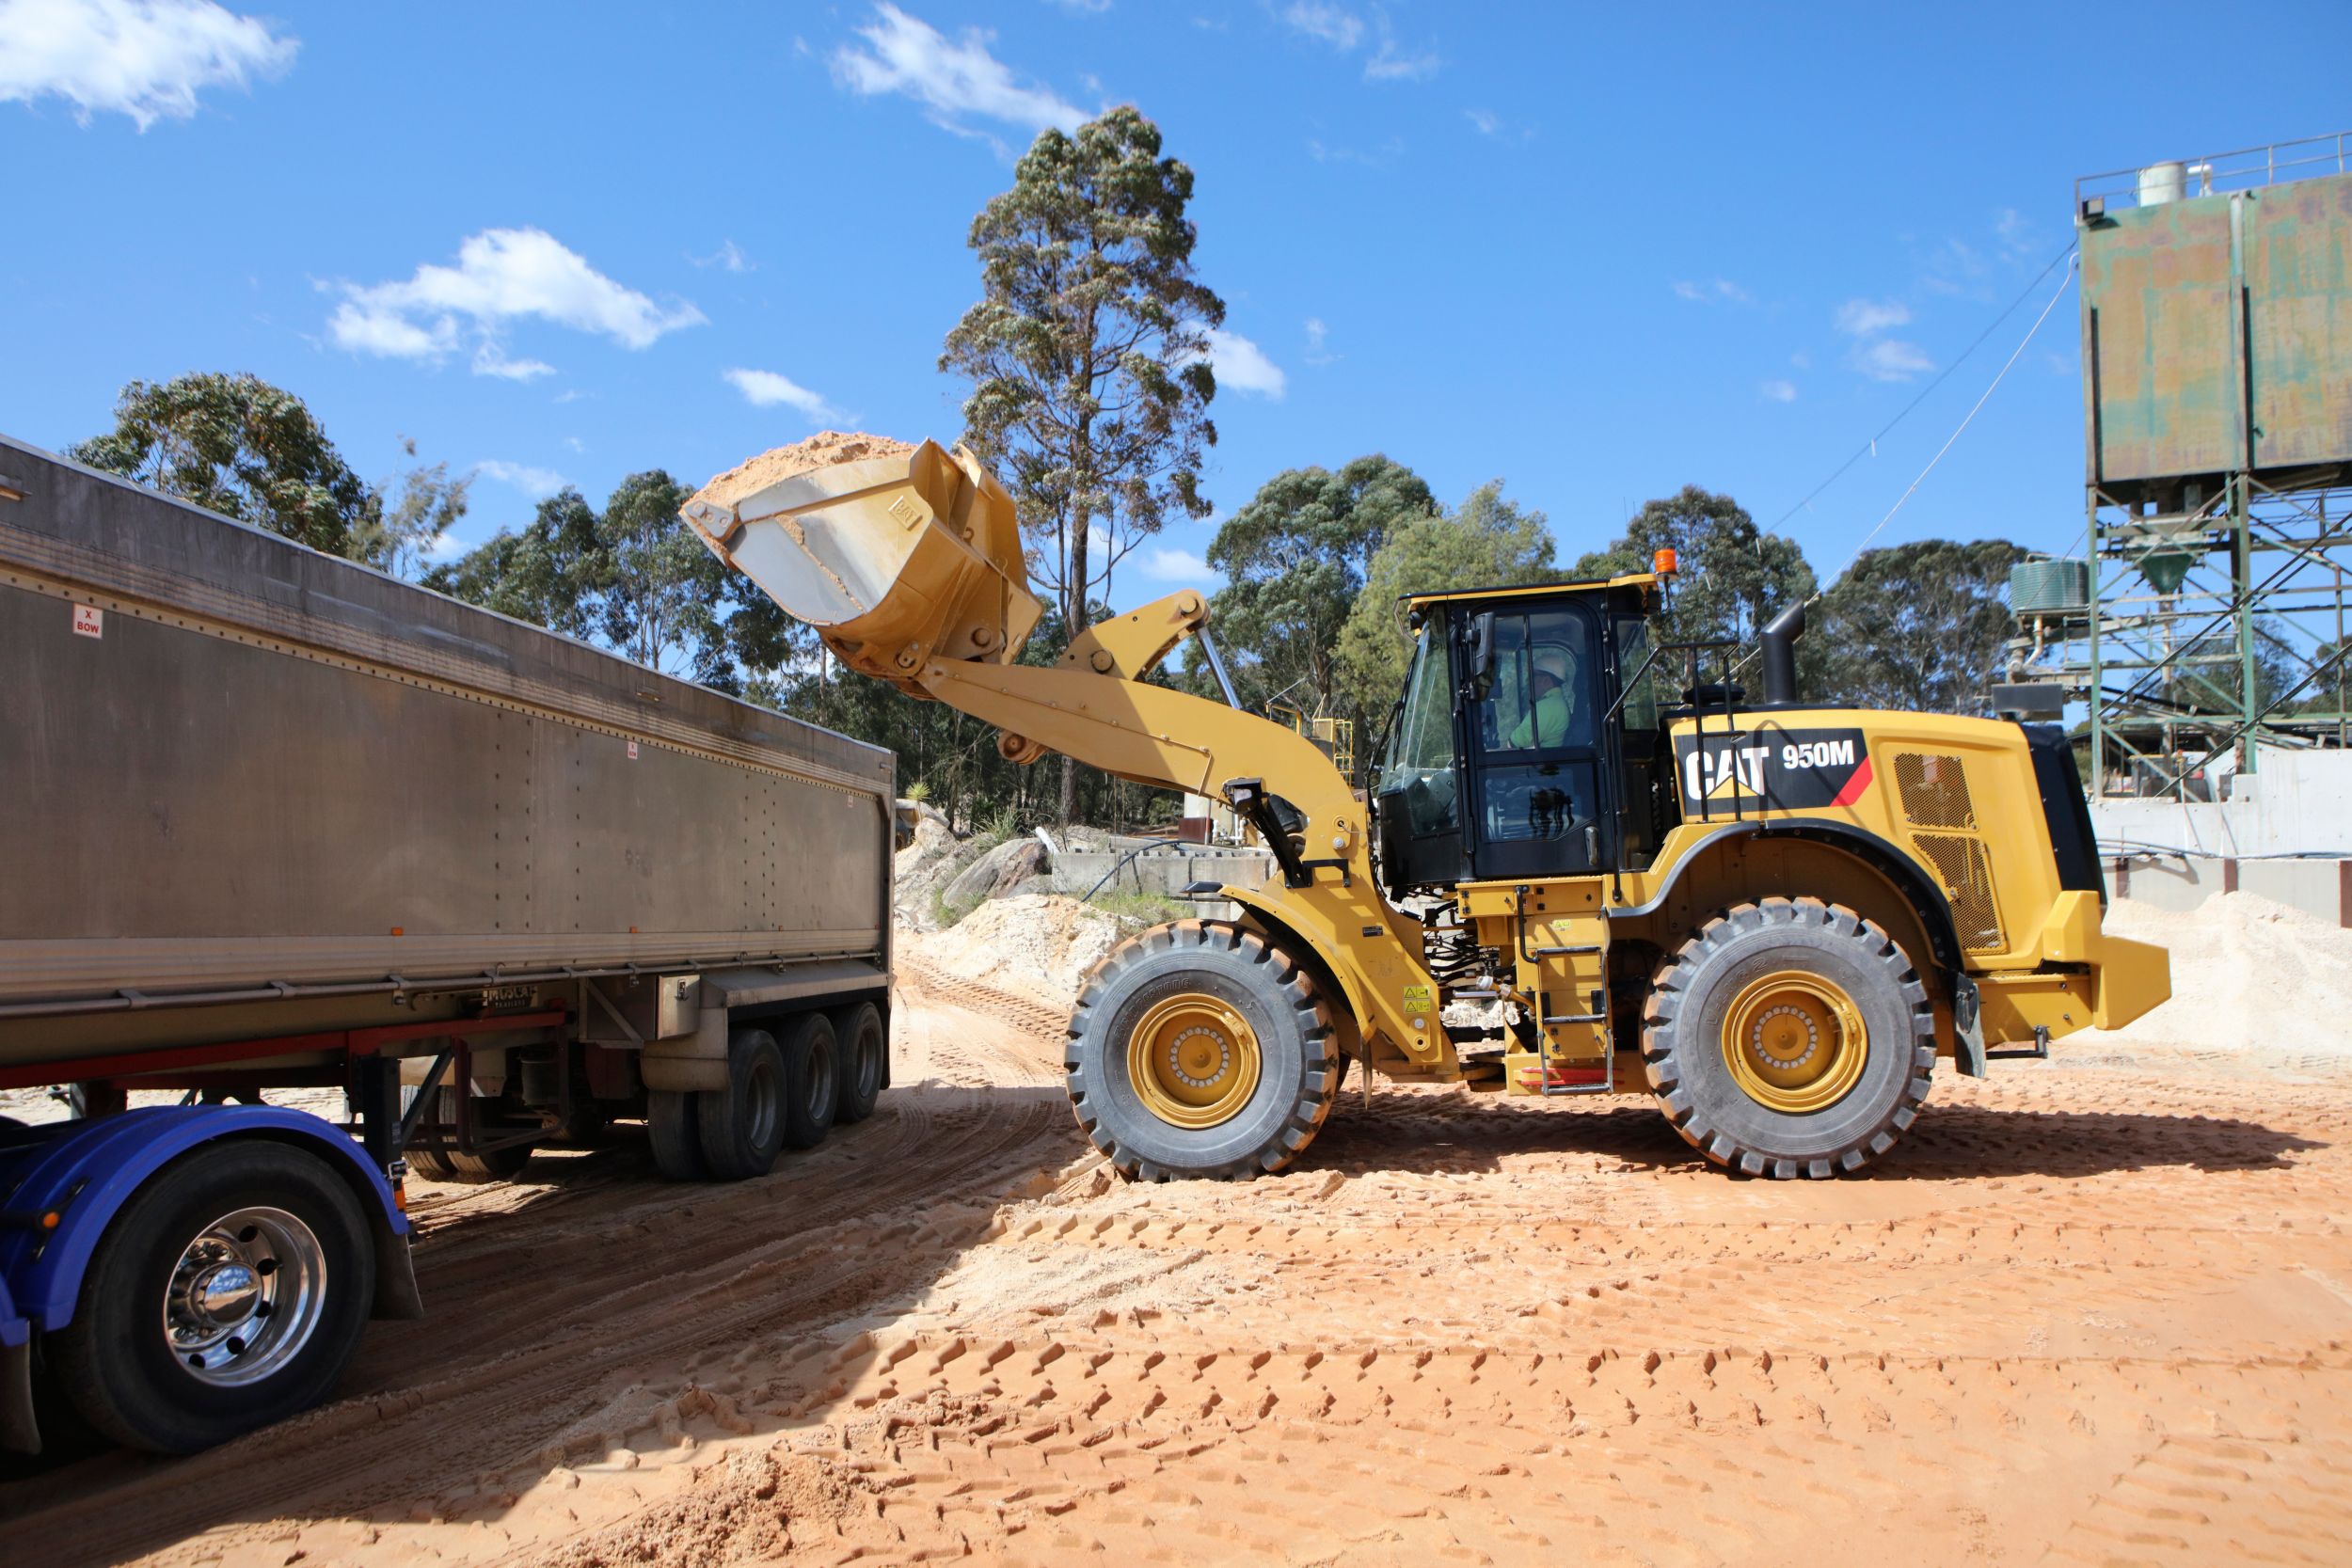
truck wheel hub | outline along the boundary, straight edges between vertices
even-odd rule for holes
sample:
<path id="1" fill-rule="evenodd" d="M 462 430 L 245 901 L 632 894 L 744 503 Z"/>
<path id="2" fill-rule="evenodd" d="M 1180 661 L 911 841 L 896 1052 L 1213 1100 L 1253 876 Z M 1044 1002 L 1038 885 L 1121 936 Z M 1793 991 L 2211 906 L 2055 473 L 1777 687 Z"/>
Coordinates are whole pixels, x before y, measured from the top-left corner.
<path id="1" fill-rule="evenodd" d="M 1180 1128 L 1205 1128 L 1228 1120 L 1253 1098 L 1262 1075 L 1262 1059 L 1256 1034 L 1237 1011 L 1213 996 L 1187 992 L 1163 1001 L 1147 1011 L 1129 1037 L 1128 1065 L 1131 1086 L 1147 1110 Z"/>
<path id="2" fill-rule="evenodd" d="M 199 1381 L 220 1386 L 246 1386 L 281 1370 L 308 1343 L 323 1314 L 326 1281 L 324 1248 L 309 1226 L 294 1214 L 271 1207 L 238 1210 L 214 1222 L 188 1243 L 176 1262 L 165 1293 L 162 1328 L 169 1354 Z"/>

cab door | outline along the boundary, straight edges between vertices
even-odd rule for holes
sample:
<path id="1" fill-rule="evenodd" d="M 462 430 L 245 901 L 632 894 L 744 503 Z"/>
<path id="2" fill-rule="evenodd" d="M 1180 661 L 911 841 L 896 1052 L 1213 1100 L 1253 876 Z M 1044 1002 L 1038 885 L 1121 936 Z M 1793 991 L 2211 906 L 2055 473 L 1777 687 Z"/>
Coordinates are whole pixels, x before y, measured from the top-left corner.
<path id="1" fill-rule="evenodd" d="M 1392 898 L 1417 888 L 1449 886 L 1459 880 L 1464 869 L 1454 681 L 1447 619 L 1439 612 L 1425 621 L 1407 674 L 1405 694 L 1389 730 L 1373 792 L 1382 882 Z"/>
<path id="2" fill-rule="evenodd" d="M 1482 690 L 1473 685 L 1461 709 L 1462 747 L 1467 761 L 1468 832 L 1471 876 L 1480 880 L 1580 875 L 1615 866 L 1619 827 L 1605 721 L 1614 686 L 1613 665 L 1596 610 L 1580 600 L 1503 601 L 1479 616 L 1491 651 Z"/>

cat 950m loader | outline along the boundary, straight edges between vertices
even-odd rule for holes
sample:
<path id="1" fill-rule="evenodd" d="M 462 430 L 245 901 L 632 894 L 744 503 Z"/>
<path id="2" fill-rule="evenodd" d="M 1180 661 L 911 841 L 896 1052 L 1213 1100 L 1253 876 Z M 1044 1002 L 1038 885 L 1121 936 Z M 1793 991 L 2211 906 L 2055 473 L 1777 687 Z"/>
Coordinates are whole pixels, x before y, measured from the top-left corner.
<path id="1" fill-rule="evenodd" d="M 1013 662 L 1041 611 L 1027 586 L 1011 499 L 972 453 L 926 443 L 907 453 L 809 470 L 730 501 L 690 503 L 688 523 L 856 670 L 986 720 L 1017 763 L 1057 751 L 1124 779 L 1222 798 L 1257 829 L 1279 865 L 1263 885 L 1194 888 L 1240 907 L 1237 921 L 1184 920 L 1149 930 L 1117 949 L 1089 978 L 1070 1022 L 1067 1084 L 1080 1124 L 1123 1171 L 1141 1178 L 1232 1177 L 1282 1169 L 1316 1136 L 1348 1068 L 1526 1096 L 1648 1092 L 1689 1143 L 1717 1164 L 1750 1175 L 1822 1178 L 1860 1169 L 1891 1149 L 1920 1111 L 1939 1056 L 1966 1075 L 2081 1028 L 2121 1026 L 2169 996 L 2166 953 L 2104 933 L 2102 879 L 2074 762 L 2062 733 L 2007 721 L 1806 705 L 1794 689 L 1801 606 L 1763 634 L 1761 702 L 1730 686 L 1668 691 L 1679 657 L 1651 641 L 1664 576 L 1417 594 L 1404 607 L 1419 637 L 1395 716 L 1362 794 L 1309 738 L 1234 705 L 1200 592 L 1180 592 L 1088 628 L 1050 668 Z M 1200 639 L 1226 704 L 1145 681 L 1184 636 Z"/>

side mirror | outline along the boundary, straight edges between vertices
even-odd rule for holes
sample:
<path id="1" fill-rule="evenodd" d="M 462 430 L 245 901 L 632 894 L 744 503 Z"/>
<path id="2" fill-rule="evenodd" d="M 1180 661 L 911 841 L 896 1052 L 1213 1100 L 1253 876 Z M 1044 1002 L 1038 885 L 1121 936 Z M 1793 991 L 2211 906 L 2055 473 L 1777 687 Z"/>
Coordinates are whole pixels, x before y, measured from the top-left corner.
<path id="1" fill-rule="evenodd" d="M 1495 627 L 1493 611 L 1486 611 L 1473 616 L 1466 629 L 1465 641 L 1467 684 L 1472 700 L 1484 700 L 1488 693 L 1495 663 Z"/>

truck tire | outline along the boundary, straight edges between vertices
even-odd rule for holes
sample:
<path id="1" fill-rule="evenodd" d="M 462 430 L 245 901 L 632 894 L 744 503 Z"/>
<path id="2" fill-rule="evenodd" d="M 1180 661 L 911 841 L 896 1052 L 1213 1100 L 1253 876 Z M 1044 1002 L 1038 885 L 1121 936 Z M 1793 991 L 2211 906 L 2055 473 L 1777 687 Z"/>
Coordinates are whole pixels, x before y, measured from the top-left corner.
<path id="1" fill-rule="evenodd" d="M 462 1184 L 483 1184 L 517 1178 L 527 1166 L 534 1146 L 527 1143 L 504 1146 L 485 1152 L 463 1152 L 453 1148 L 422 1147 L 403 1152 L 413 1170 L 429 1180 Z M 485 1131 L 497 1132 L 486 1113 L 497 1102 L 477 1095 L 473 1122 Z M 456 1111 L 451 1098 L 453 1091 L 446 1087 L 436 1091 L 440 1095 L 439 1118 L 446 1124 L 454 1125 Z"/>
<path id="2" fill-rule="evenodd" d="M 702 1090 L 694 1098 L 705 1166 L 712 1180 L 739 1180 L 765 1175 L 771 1169 L 785 1140 L 787 1084 L 785 1058 L 772 1037 L 764 1029 L 743 1028 L 731 1032 L 728 1048 L 728 1087 L 724 1090 Z"/>
<path id="3" fill-rule="evenodd" d="M 665 1179 L 675 1181 L 699 1181 L 710 1179 L 701 1147 L 697 1091 L 649 1090 L 646 1124 L 656 1165 Z"/>
<path id="4" fill-rule="evenodd" d="M 787 1095 L 783 1136 L 787 1146 L 798 1149 L 811 1148 L 822 1142 L 835 1118 L 839 1088 L 839 1052 L 834 1027 L 824 1013 L 813 1011 L 797 1016 L 787 1029 L 782 1044 Z"/>
<path id="5" fill-rule="evenodd" d="M 837 1124 L 852 1124 L 867 1118 L 875 1109 L 887 1066 L 887 1034 L 878 1007 L 871 1001 L 832 1010 L 829 1017 L 835 1037 L 839 1090 L 834 1117 Z"/>
<path id="6" fill-rule="evenodd" d="M 1073 1010 L 1066 1057 L 1068 1089 L 1079 1125 L 1121 1172 L 1141 1180 L 1248 1177 L 1284 1169 L 1308 1146 L 1330 1112 L 1339 1080 L 1339 1060 L 1329 1020 L 1309 977 L 1290 957 L 1257 934 L 1228 923 L 1186 920 L 1143 932 L 1116 949 L 1094 972 Z"/>
<path id="7" fill-rule="evenodd" d="M 1820 1179 L 1859 1170 L 1890 1149 L 1914 1120 L 1930 1088 L 1935 1044 L 1932 1007 L 1909 958 L 1883 928 L 1848 909 L 1813 899 L 1771 898 L 1739 906 L 1706 925 L 1660 968 L 1645 1008 L 1643 1053 L 1649 1083 L 1679 1133 L 1716 1164 L 1746 1174 Z"/>
<path id="8" fill-rule="evenodd" d="M 186 1454 L 307 1409 L 326 1395 L 352 1354 L 372 1307 L 376 1260 L 368 1218 L 342 1180 L 315 1155 L 269 1141 L 233 1140 L 201 1146 L 158 1172 L 119 1211 L 91 1258 L 72 1321 L 52 1337 L 60 1387 L 92 1426 L 119 1443 L 161 1452 Z"/>

